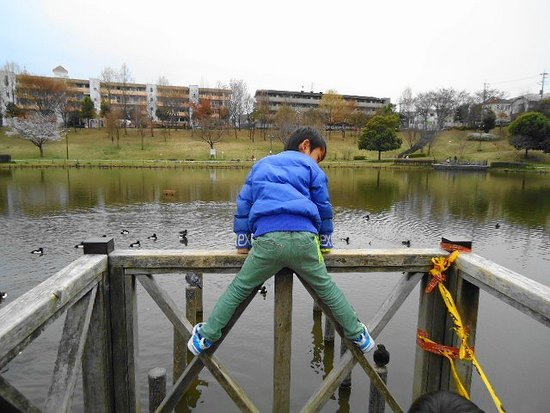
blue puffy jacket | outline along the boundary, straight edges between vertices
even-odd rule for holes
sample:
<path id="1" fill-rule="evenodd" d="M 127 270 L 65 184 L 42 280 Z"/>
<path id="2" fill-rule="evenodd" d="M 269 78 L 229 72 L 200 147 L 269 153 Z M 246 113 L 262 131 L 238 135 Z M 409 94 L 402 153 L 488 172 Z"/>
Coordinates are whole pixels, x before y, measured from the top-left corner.
<path id="1" fill-rule="evenodd" d="M 310 156 L 297 151 L 288 150 L 276 155 L 265 157 L 254 165 L 237 199 L 237 209 L 234 222 L 234 230 L 237 235 L 237 248 L 251 248 L 250 235 L 259 236 L 269 232 L 280 231 L 306 231 L 319 234 L 322 248 L 332 248 L 333 214 L 328 187 L 328 180 L 326 174 Z"/>

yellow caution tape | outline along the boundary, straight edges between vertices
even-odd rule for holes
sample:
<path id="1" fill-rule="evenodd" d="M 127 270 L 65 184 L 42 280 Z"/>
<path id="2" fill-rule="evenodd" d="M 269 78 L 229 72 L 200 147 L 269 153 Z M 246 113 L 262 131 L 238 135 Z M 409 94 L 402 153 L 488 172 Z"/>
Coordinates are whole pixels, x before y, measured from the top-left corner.
<path id="1" fill-rule="evenodd" d="M 497 394 L 483 370 L 477 358 L 473 349 L 468 342 L 469 335 L 460 315 L 455 303 L 450 293 L 443 283 L 446 278 L 443 272 L 447 270 L 457 258 L 460 252 L 455 251 L 447 257 L 436 257 L 431 260 L 434 266 L 430 271 L 430 275 L 433 277 L 426 289 L 426 292 L 431 292 L 436 284 L 454 323 L 454 329 L 460 341 L 459 359 L 466 361 L 471 361 L 481 378 L 489 392 L 499 412 L 504 413 L 506 412 Z M 460 394 L 468 399 L 470 398 L 466 389 L 461 381 L 456 368 L 452 352 L 448 351 L 440 351 L 440 353 L 450 361 L 452 372 L 456 382 Z M 427 337 L 422 339 L 431 341 Z"/>

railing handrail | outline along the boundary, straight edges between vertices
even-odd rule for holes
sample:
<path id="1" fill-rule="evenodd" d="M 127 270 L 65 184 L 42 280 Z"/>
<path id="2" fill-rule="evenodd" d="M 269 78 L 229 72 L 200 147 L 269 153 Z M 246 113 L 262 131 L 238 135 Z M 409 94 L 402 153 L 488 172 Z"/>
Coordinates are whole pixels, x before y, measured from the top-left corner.
<path id="1" fill-rule="evenodd" d="M 56 319 L 67 308 L 76 302 L 96 285 L 107 268 L 108 257 L 104 255 L 84 255 L 71 263 L 32 289 L 0 309 L 0 367 L 5 365 L 27 345 L 50 323 Z"/>
<path id="2" fill-rule="evenodd" d="M 528 315 L 550 328 L 550 287 L 540 283 L 473 253 L 460 254 L 456 262 L 456 267 L 464 279 Z"/>
<path id="3" fill-rule="evenodd" d="M 142 270 L 156 273 L 169 272 L 175 269 L 182 270 L 188 269 L 203 270 L 207 272 L 234 273 L 240 269 L 246 257 L 231 250 L 120 250 L 116 249 L 109 256 L 111 265 L 125 268 L 127 274 L 138 273 Z M 325 262 L 329 272 L 427 272 L 431 267 L 431 259 L 435 256 L 446 256 L 449 252 L 436 248 L 427 249 L 401 248 L 399 249 L 337 249 L 325 255 Z"/>

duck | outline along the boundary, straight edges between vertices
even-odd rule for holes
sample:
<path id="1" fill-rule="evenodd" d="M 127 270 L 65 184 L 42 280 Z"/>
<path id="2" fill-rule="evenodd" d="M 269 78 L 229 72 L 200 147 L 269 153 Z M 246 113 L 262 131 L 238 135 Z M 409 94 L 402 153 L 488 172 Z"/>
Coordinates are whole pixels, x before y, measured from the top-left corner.
<path id="1" fill-rule="evenodd" d="M 265 298 L 267 294 L 267 288 L 263 285 L 262 285 L 259 291 L 260 294 Z"/>
<path id="2" fill-rule="evenodd" d="M 404 240 L 406 241 L 402 241 L 402 244 L 408 247 L 412 246 L 411 245 L 411 241 L 409 240 Z"/>
<path id="3" fill-rule="evenodd" d="M 127 229 L 123 229 L 120 233 L 123 235 L 125 235 L 129 234 L 129 231 Z"/>
<path id="4" fill-rule="evenodd" d="M 82 248 L 84 247 L 84 243 L 83 241 L 80 243 L 75 245 L 74 248 Z"/>
<path id="5" fill-rule="evenodd" d="M 496 229 L 499 229 L 500 228 L 500 224 L 498 223 L 496 223 L 495 226 Z"/>
<path id="6" fill-rule="evenodd" d="M 148 236 L 148 239 L 152 240 L 157 241 L 158 237 L 157 237 L 156 233 L 154 233 L 150 236 Z"/>
<path id="7" fill-rule="evenodd" d="M 179 236 L 180 238 L 185 237 L 187 237 L 188 231 L 189 230 L 183 230 L 179 231 Z"/>
<path id="8" fill-rule="evenodd" d="M 2 291 L 0 291 L 0 303 L 7 297 L 7 293 Z"/>
<path id="9" fill-rule="evenodd" d="M 135 242 L 130 244 L 129 246 L 130 248 L 139 247 L 141 246 L 141 244 L 139 240 L 138 240 Z"/>
<path id="10" fill-rule="evenodd" d="M 350 242 L 350 238 L 349 236 L 345 238 L 343 238 L 341 239 L 347 243 L 345 244 L 349 244 Z"/>
<path id="11" fill-rule="evenodd" d="M 363 218 L 367 220 L 368 222 L 370 219 L 370 214 L 366 214 Z"/>
<path id="12" fill-rule="evenodd" d="M 188 244 L 188 239 L 185 237 L 180 237 L 180 243 L 185 245 L 186 247 Z"/>
<path id="13" fill-rule="evenodd" d="M 31 252 L 32 254 L 43 255 L 44 251 L 43 253 L 43 247 L 41 247 L 32 251 Z"/>
<path id="14" fill-rule="evenodd" d="M 376 349 L 373 354 L 373 359 L 376 365 L 376 366 L 380 367 L 384 366 L 388 364 L 390 359 L 390 355 L 389 353 L 383 344 L 378 344 Z"/>

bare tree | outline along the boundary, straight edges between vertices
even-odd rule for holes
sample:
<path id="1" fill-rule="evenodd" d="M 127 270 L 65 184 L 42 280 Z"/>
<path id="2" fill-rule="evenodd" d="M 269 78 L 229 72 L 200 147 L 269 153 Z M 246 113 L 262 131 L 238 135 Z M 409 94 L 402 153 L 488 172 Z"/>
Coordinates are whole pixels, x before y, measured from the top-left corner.
<path id="1" fill-rule="evenodd" d="M 19 76 L 17 90 L 18 99 L 23 107 L 36 110 L 47 115 L 59 115 L 65 123 L 66 117 L 69 110 L 68 99 L 68 88 L 64 79 L 52 78 L 23 74 Z"/>
<path id="2" fill-rule="evenodd" d="M 477 103 L 483 104 L 492 100 L 497 99 L 505 99 L 507 96 L 507 92 L 494 88 L 487 88 L 487 87 L 482 90 L 476 91 L 474 94 L 474 102 Z"/>
<path id="3" fill-rule="evenodd" d="M 111 140 L 114 144 L 115 137 L 117 142 L 117 148 L 120 148 L 119 137 L 120 139 L 120 123 L 121 113 L 120 108 L 115 106 L 111 108 L 108 112 L 105 113 L 105 124 L 107 131 L 107 135 Z"/>
<path id="4" fill-rule="evenodd" d="M 342 113 L 346 104 L 345 100 L 344 100 L 342 95 L 339 95 L 335 90 L 328 90 L 322 97 L 320 103 L 320 108 L 324 114 L 325 118 L 325 123 L 329 130 L 328 136 L 330 140 L 331 131 L 335 125 L 342 121 Z"/>
<path id="5" fill-rule="evenodd" d="M 229 114 L 230 120 L 234 127 L 235 133 L 235 137 L 237 137 L 237 129 L 241 130 L 241 121 L 244 115 L 246 115 L 251 112 L 251 108 L 252 98 L 248 92 L 246 83 L 242 80 L 231 79 L 229 85 L 232 92 L 229 104 Z"/>
<path id="6" fill-rule="evenodd" d="M 452 88 L 442 88 L 432 92 L 432 101 L 435 112 L 437 116 L 437 131 L 441 131 L 449 119 L 453 118 L 457 108 L 465 101 L 468 95 L 465 91 L 457 91 Z"/>
<path id="7" fill-rule="evenodd" d="M 133 79 L 130 71 L 126 63 L 123 63 L 118 73 L 118 82 L 122 84 L 122 88 L 121 103 L 122 115 L 124 130 L 125 135 L 127 135 L 127 120 L 130 118 L 128 92 L 128 85 Z"/>
<path id="8" fill-rule="evenodd" d="M 277 126 L 278 130 L 278 137 L 283 144 L 285 144 L 288 138 L 295 127 L 297 122 L 297 113 L 293 108 L 288 105 L 280 105 L 277 113 L 275 116 L 274 121 Z"/>
<path id="9" fill-rule="evenodd" d="M 426 92 L 424 93 L 419 93 L 415 99 L 415 110 L 416 114 L 415 118 L 415 122 L 421 121 L 421 125 L 422 129 L 426 130 L 430 129 L 432 125 L 429 123 L 429 119 L 434 110 L 433 107 L 433 94 L 430 92 Z"/>
<path id="10" fill-rule="evenodd" d="M 401 121 L 401 126 L 405 132 L 405 140 L 411 149 L 418 140 L 418 131 L 417 126 L 415 122 L 415 99 L 413 96 L 411 88 L 407 87 L 403 92 L 399 100 L 400 113 Z"/>
<path id="11" fill-rule="evenodd" d="M 10 118 L 8 121 L 8 125 L 10 129 L 6 134 L 13 136 L 18 136 L 24 139 L 31 141 L 31 143 L 39 148 L 40 153 L 40 157 L 43 157 L 43 146 L 50 141 L 56 141 L 61 139 L 61 132 L 59 128 L 54 115 L 37 112 L 30 114 L 25 118 Z"/>
<path id="12" fill-rule="evenodd" d="M 180 114 L 180 112 L 184 112 L 185 100 L 183 92 L 180 88 L 165 86 L 157 86 L 158 95 L 157 102 L 158 102 L 157 115 L 161 120 L 168 131 L 168 135 L 171 127 L 173 128 L 177 125 Z"/>
<path id="13" fill-rule="evenodd" d="M 112 68 L 107 66 L 102 71 L 100 75 L 101 87 L 106 89 L 107 95 L 107 102 L 112 105 L 111 96 L 111 92 L 113 89 L 113 84 L 117 81 L 118 75 L 116 70 Z"/>
<path id="14" fill-rule="evenodd" d="M 212 157 L 215 152 L 215 144 L 222 141 L 227 132 L 227 118 L 230 111 L 220 109 L 219 114 L 215 114 L 212 108 L 210 99 L 202 99 L 199 103 L 194 105 L 193 113 L 195 118 L 195 122 L 200 126 L 200 139 L 209 145 Z"/>
<path id="15" fill-rule="evenodd" d="M 20 66 L 13 62 L 6 62 L 0 69 L 0 117 L 5 113 L 8 105 L 10 104 L 13 106 L 17 104 L 16 96 L 16 81 L 17 77 L 21 72 Z"/>

